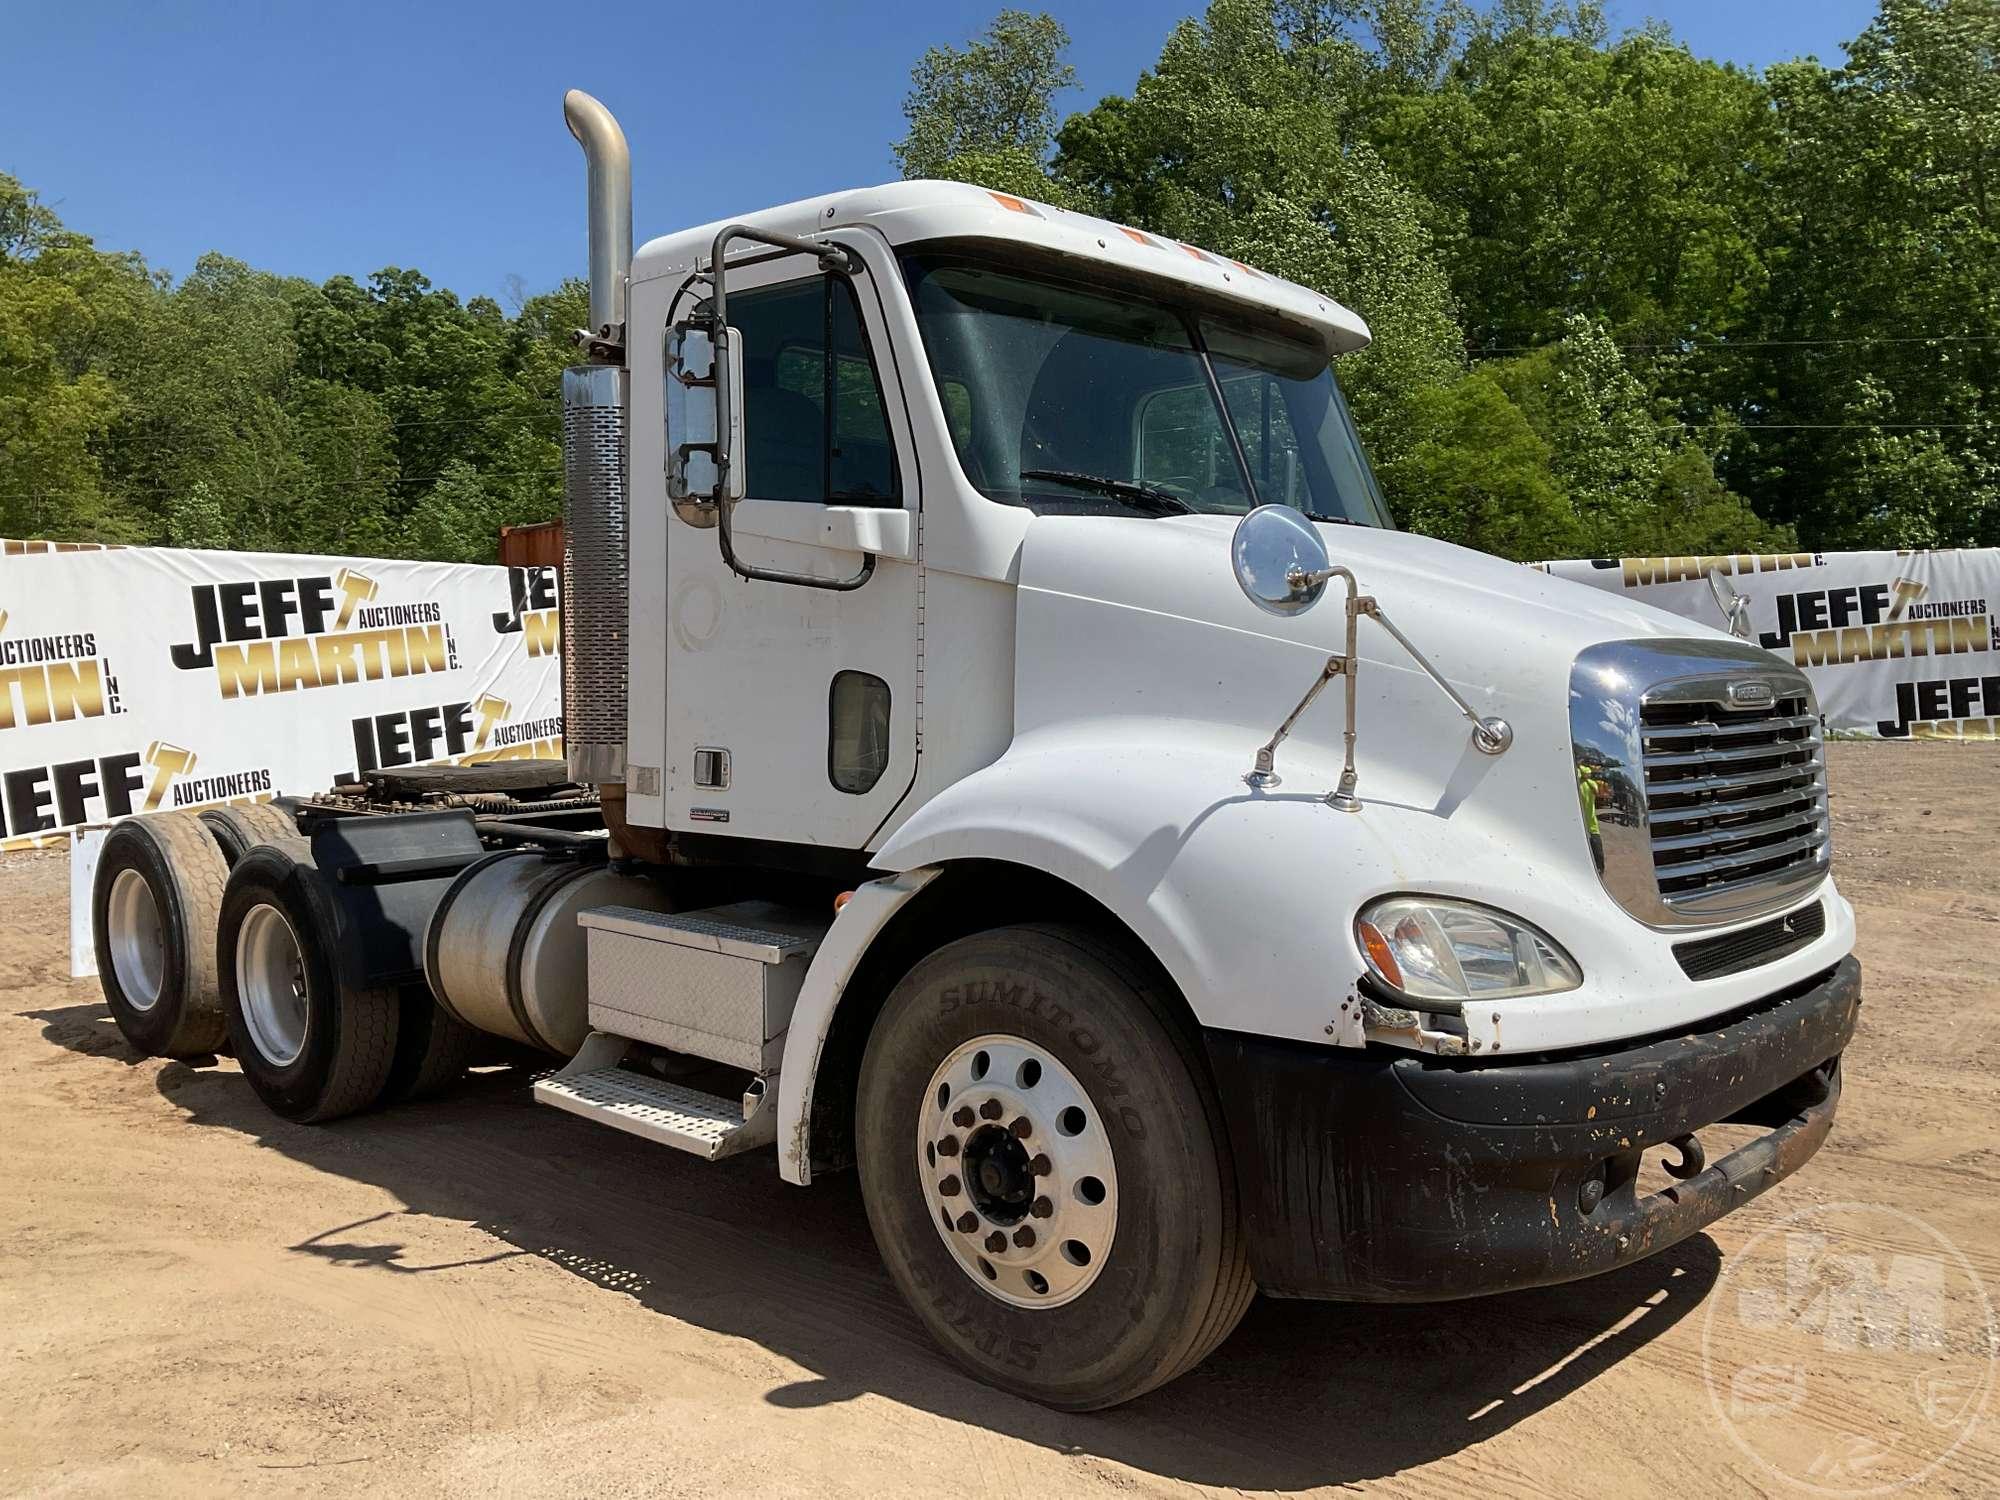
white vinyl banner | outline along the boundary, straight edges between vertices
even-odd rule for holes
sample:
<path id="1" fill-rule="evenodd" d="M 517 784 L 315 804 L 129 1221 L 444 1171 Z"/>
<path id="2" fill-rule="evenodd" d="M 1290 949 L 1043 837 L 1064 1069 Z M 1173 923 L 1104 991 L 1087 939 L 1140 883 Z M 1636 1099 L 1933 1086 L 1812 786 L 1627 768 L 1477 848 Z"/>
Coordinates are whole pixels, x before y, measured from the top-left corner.
<path id="1" fill-rule="evenodd" d="M 66 831 L 138 813 L 314 793 L 371 768 L 413 764 L 562 756 L 557 570 L 173 549 L 52 547 L 45 543 L 3 542 L 0 553 L 0 848 L 67 841 Z"/>
<path id="2" fill-rule="evenodd" d="M 2000 549 L 1655 557 L 1554 562 L 1538 565 L 1552 574 L 1615 591 L 1721 629 L 1725 615 L 1716 595 L 1733 591 L 1749 601 L 1749 638 L 1808 673 L 1831 731 L 1883 737 L 2000 738 L 2000 629 L 1988 604 L 2000 596 Z"/>

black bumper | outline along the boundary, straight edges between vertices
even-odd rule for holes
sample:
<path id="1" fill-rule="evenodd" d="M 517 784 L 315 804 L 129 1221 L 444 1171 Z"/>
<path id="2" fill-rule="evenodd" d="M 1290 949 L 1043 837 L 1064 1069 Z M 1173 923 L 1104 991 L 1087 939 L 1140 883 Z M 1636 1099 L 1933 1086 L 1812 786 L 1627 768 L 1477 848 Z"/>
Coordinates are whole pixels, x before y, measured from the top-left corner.
<path id="1" fill-rule="evenodd" d="M 1607 1052 L 1508 1062 L 1433 1059 L 1382 1048 L 1340 1050 L 1213 1030 L 1205 1036 L 1223 1102 L 1257 1281 L 1271 1295 L 1379 1301 L 1439 1300 L 1573 1280 L 1637 1260 L 1689 1236 L 1789 1175 L 1818 1149 L 1830 1128 L 1840 1092 L 1839 1056 L 1853 1033 L 1860 1000 L 1860 966 L 1851 956 L 1822 976 L 1718 1026 Z M 1642 1150 L 1719 1123 L 1762 1125 L 1766 1133 L 1668 1189 L 1641 1198 L 1635 1185 Z"/>

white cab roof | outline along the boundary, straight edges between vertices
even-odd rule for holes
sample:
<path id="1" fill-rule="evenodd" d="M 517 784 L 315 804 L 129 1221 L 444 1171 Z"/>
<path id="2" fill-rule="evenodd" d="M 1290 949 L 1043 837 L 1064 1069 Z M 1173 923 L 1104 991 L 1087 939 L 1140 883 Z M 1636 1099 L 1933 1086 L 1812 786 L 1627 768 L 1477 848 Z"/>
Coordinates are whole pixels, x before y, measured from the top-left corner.
<path id="1" fill-rule="evenodd" d="M 1371 337 L 1362 318 L 1333 299 L 1213 252 L 1090 216 L 960 183 L 920 180 L 838 192 L 671 234 L 645 243 L 634 256 L 630 278 L 635 282 L 684 273 L 707 256 L 716 232 L 730 222 L 799 237 L 841 227 L 869 226 L 898 247 L 931 240 L 982 240 L 1027 245 L 1197 289 L 1206 295 L 1269 311 L 1318 332 L 1331 355 L 1365 348 Z"/>

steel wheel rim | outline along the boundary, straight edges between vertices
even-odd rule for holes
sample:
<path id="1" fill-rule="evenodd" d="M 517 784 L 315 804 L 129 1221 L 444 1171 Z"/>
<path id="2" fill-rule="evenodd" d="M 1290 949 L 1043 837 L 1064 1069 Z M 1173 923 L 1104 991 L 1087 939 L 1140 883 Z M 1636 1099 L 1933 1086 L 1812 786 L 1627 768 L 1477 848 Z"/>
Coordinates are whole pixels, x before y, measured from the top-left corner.
<path id="1" fill-rule="evenodd" d="M 240 929 L 235 958 L 237 990 L 244 1019 L 259 1054 L 273 1066 L 284 1067 L 297 1060 L 304 1049 L 308 1019 L 303 952 L 296 934 L 285 914 L 273 905 L 260 904 L 249 910 Z"/>
<path id="2" fill-rule="evenodd" d="M 956 1047 L 933 1074 L 917 1110 L 916 1166 L 933 1227 L 965 1274 L 984 1292 L 1013 1306 L 1038 1309 L 1060 1306 L 1087 1291 L 1109 1260 L 1118 1219 L 1116 1162 L 1096 1105 L 1074 1074 L 1047 1050 L 1020 1037 L 991 1033 Z M 1030 1189 L 1025 1201 L 1019 1195 L 1024 1173 Z"/>
<path id="3" fill-rule="evenodd" d="M 144 877 L 134 869 L 119 870 L 112 884 L 107 906 L 107 928 L 113 972 L 123 997 L 136 1012 L 149 1012 L 157 1005 L 163 992 L 166 961 L 164 930 L 156 898 Z"/>

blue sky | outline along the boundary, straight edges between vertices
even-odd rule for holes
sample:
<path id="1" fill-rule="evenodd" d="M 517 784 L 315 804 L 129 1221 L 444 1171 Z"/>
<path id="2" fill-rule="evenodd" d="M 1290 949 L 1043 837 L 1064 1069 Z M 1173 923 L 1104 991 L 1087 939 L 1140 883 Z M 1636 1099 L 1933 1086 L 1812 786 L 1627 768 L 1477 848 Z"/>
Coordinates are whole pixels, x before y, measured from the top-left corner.
<path id="1" fill-rule="evenodd" d="M 961 41 L 981 29 L 1003 0 L 867 6 L 831 0 L 742 0 L 726 5 L 585 6 L 490 0 L 475 6 L 357 0 L 336 4 L 0 0 L 0 75 L 6 79 L 0 167 L 36 189 L 73 226 L 181 275 L 208 248 L 313 280 L 402 264 L 466 295 L 502 295 L 512 276 L 536 292 L 583 268 L 582 163 L 560 120 L 560 93 L 571 85 L 597 92 L 619 116 L 633 144 L 638 238 L 818 192 L 890 178 L 910 65 L 928 44 Z M 1698 52 L 1757 67 L 1810 52 L 1832 62 L 1875 11 L 1872 0 L 1612 0 L 1618 28 L 1661 17 Z M 1070 29 L 1080 86 L 1060 101 L 1070 110 L 1131 86 L 1173 25 L 1201 0 L 1013 0 L 1055 13 Z M 599 33 L 583 27 L 592 12 L 608 18 Z"/>

